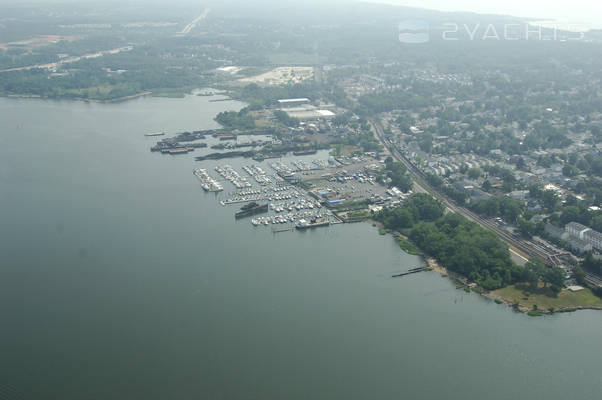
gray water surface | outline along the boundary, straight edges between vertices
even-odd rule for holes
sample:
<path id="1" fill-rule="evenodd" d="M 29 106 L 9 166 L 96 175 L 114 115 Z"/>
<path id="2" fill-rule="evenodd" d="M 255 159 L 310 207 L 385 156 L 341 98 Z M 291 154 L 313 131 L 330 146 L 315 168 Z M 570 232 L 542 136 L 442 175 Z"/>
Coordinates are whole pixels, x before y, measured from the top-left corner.
<path id="1" fill-rule="evenodd" d="M 150 153 L 149 148 L 155 140 L 142 134 L 163 129 L 169 133 L 218 127 L 212 118 L 220 111 L 244 106 L 235 102 L 210 102 L 210 97 L 190 96 L 184 99 L 143 98 L 119 104 L 0 99 L 0 399 L 513 399 L 598 399 L 602 389 L 601 312 L 587 311 L 540 318 L 529 318 L 475 295 L 456 290 L 451 282 L 432 271 L 392 280 L 389 275 L 420 265 L 421 259 L 401 252 L 390 236 L 381 236 L 368 224 L 339 225 L 312 231 L 272 234 L 269 228 L 251 226 L 247 220 L 234 221 L 232 208 L 220 207 L 213 194 L 204 194 L 191 169 L 202 166 L 212 169 L 216 162 L 196 163 L 193 157 L 209 149 L 177 157 Z M 237 167 L 250 160 L 223 160 Z"/>

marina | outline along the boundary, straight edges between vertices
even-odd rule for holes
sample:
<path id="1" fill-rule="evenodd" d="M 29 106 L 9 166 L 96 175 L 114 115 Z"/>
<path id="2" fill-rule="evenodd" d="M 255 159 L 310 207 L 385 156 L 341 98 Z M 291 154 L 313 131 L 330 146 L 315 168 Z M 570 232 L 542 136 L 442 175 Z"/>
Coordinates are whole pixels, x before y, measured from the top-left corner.
<path id="1" fill-rule="evenodd" d="M 255 179 L 258 184 L 262 185 L 266 185 L 271 183 L 273 181 L 267 175 L 267 174 L 261 167 L 253 165 L 249 166 L 243 166 L 243 170 L 246 172 Z"/>
<path id="2" fill-rule="evenodd" d="M 328 211 L 316 212 L 318 211 L 305 211 L 301 212 L 287 213 L 285 214 L 268 216 L 255 218 L 251 220 L 251 225 L 258 226 L 265 225 L 263 226 L 282 224 L 296 224 L 297 229 L 301 229 L 320 226 L 327 226 L 331 224 L 340 223 L 340 222 L 333 214 Z M 320 225 L 312 225 L 312 220 L 314 224 L 318 221 L 320 221 Z"/>
<path id="3" fill-rule="evenodd" d="M 217 197 L 219 204 L 225 207 L 240 204 L 244 204 L 234 215 L 236 219 L 260 213 L 265 213 L 269 215 L 251 218 L 250 223 L 254 226 L 283 226 L 277 231 L 283 231 L 323 226 L 342 222 L 339 218 L 303 189 L 287 183 L 283 178 L 279 176 L 279 172 L 285 171 L 291 174 L 295 173 L 296 167 L 290 167 L 281 162 L 273 164 L 271 173 L 256 165 L 242 165 L 241 169 L 250 177 L 254 179 L 253 184 L 231 165 L 217 165 L 213 168 L 224 180 L 233 186 L 234 190 Z M 225 188 L 220 181 L 211 177 L 206 168 L 196 168 L 193 173 L 199 180 L 204 190 L 208 192 L 222 192 Z M 312 163 L 304 163 L 299 166 L 310 165 Z"/>
<path id="4" fill-rule="evenodd" d="M 229 181 L 238 188 L 246 188 L 252 186 L 247 180 L 247 179 L 243 177 L 235 170 L 229 165 L 225 165 L 223 166 L 216 166 L 215 169 L 222 177 Z"/>
<path id="5" fill-rule="evenodd" d="M 294 156 L 271 161 L 262 166 L 258 163 L 250 164 L 237 160 L 230 164 L 215 164 L 211 166 L 221 178 L 215 179 L 211 178 L 206 168 L 195 169 L 195 173 L 206 191 L 224 192 L 216 198 L 222 207 L 241 205 L 240 210 L 232 212 L 237 218 L 262 212 L 267 215 L 251 217 L 250 222 L 255 227 L 272 226 L 272 232 L 279 232 L 323 227 L 351 221 L 347 216 L 346 210 L 364 209 L 368 213 L 368 205 L 373 205 L 378 208 L 390 204 L 398 204 L 403 199 L 375 181 L 380 162 L 373 155 L 365 155 L 350 157 L 327 157 L 313 158 Z M 224 184 L 232 185 L 231 189 L 224 190 Z"/>
<path id="6" fill-rule="evenodd" d="M 193 171 L 194 175 L 198 178 L 201 183 L 202 188 L 206 191 L 213 192 L 223 191 L 223 186 L 216 180 L 210 177 L 207 170 L 202 168 L 198 168 Z"/>
<path id="7" fill-rule="evenodd" d="M 0 160 L 8 175 L 1 179 L 4 268 L 0 268 L 2 290 L 4 390 L 12 389 L 16 399 L 124 397 L 135 399 L 208 398 L 320 399 L 333 393 L 350 400 L 369 397 L 392 399 L 401 397 L 441 399 L 479 398 L 596 398 L 601 389 L 598 347 L 602 313 L 587 311 L 532 318 L 462 290 L 436 273 L 419 273 L 393 280 L 391 275 L 422 265 L 420 258 L 404 253 L 390 236 L 379 236 L 369 224 L 347 224 L 299 231 L 292 222 L 253 226 L 251 219 L 325 210 L 274 211 L 237 220 L 232 216 L 244 204 L 221 206 L 219 201 L 243 192 L 265 190 L 261 195 L 292 193 L 293 189 L 311 200 L 301 186 L 273 192 L 271 188 L 291 186 L 275 179 L 268 160 L 258 164 L 274 182 L 262 187 L 247 176 L 253 188 L 238 189 L 213 171 L 217 161 L 195 163 L 193 155 L 170 157 L 148 152 L 151 140 L 140 134 L 165 127 L 166 132 L 214 126 L 215 113 L 245 105 L 209 103 L 206 97 L 190 96 L 184 101 L 151 97 L 117 105 L 62 101 L 1 99 L 0 123 L 7 127 L 23 124 L 21 133 L 5 135 Z M 323 183 L 312 180 L 317 190 L 327 186 L 351 197 L 361 189 L 386 190 L 355 179 Z M 204 193 L 192 171 L 200 166 L 224 186 L 220 193 Z M 318 171 L 315 175 L 358 172 L 360 164 Z M 91 181 L 89 148 L 110 149 L 98 152 L 99 164 Z M 31 179 L 8 179 L 14 167 L 22 168 L 22 175 L 36 180 L 34 197 Z M 244 176 L 243 165 L 251 165 L 251 159 L 233 159 L 228 162 Z M 437 385 L 424 384 L 425 375 L 441 380 Z M 277 160 L 288 165 L 301 158 L 287 157 Z M 90 125 L 107 134 L 86 134 Z M 138 118 L 142 112 L 149 114 L 149 122 Z M 314 158 L 330 159 L 322 152 Z M 63 143 L 73 146 L 66 153 Z"/>

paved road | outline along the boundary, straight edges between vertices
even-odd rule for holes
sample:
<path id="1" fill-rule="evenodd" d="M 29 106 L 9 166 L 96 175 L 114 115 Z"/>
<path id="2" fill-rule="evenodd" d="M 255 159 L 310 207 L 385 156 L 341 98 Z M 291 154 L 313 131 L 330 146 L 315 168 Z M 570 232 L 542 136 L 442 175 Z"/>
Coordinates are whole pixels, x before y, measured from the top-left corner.
<path id="1" fill-rule="evenodd" d="M 394 145 L 388 143 L 385 138 L 383 128 L 379 120 L 374 119 L 370 121 L 374 129 L 376 136 L 389 151 L 394 158 L 402 162 L 413 177 L 415 190 L 428 193 L 439 199 L 448 210 L 461 214 L 466 218 L 477 223 L 486 228 L 496 233 L 499 238 L 509 246 L 510 251 L 523 260 L 523 264 L 531 258 L 537 260 L 548 263 L 552 256 L 558 255 L 557 251 L 551 251 L 543 244 L 528 240 L 518 239 L 495 222 L 481 217 L 470 210 L 456 204 L 444 194 L 438 191 L 427 182 L 425 174 L 417 168 L 404 156 L 398 150 Z M 598 286 L 602 286 L 602 279 L 592 274 L 586 272 L 586 281 L 590 284 Z"/>
<path id="2" fill-rule="evenodd" d="M 123 52 L 127 52 L 133 50 L 134 47 L 130 45 L 122 47 L 108 50 L 101 51 L 94 53 L 87 54 L 80 56 L 67 57 L 57 62 L 45 64 L 40 64 L 21 67 L 13 68 L 2 70 L 0 72 L 19 71 L 23 70 L 40 69 L 50 69 L 55 70 L 60 66 L 66 64 L 77 62 L 83 59 L 89 59 L 98 58 L 107 55 L 117 54 Z"/>
<path id="3" fill-rule="evenodd" d="M 183 35 L 187 35 L 193 29 L 194 29 L 199 22 L 207 17 L 211 9 L 207 8 L 196 18 L 190 23 L 184 27 L 182 31 L 178 34 Z"/>
<path id="4" fill-rule="evenodd" d="M 519 239 L 493 221 L 483 218 L 471 211 L 458 205 L 448 197 L 433 187 L 427 182 L 425 174 L 417 168 L 404 156 L 399 151 L 396 147 L 388 142 L 385 137 L 383 128 L 379 120 L 371 119 L 371 123 L 379 140 L 389 151 L 393 157 L 404 164 L 414 179 L 416 191 L 425 191 L 440 200 L 445 207 L 486 228 L 492 231 L 504 242 L 509 246 L 510 250 L 526 262 L 530 258 L 536 259 L 544 262 L 548 262 L 548 257 L 552 255 L 544 246 L 533 242 Z"/>

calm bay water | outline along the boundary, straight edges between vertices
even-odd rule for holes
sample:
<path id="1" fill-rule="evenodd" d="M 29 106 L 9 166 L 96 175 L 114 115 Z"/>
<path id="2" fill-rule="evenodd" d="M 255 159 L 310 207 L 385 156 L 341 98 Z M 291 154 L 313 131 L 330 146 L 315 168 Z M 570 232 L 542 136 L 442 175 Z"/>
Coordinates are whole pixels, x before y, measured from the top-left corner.
<path id="1" fill-rule="evenodd" d="M 602 313 L 587 311 L 541 318 L 526 317 L 475 295 L 467 295 L 432 271 L 394 280 L 389 275 L 421 264 L 420 259 L 402 253 L 389 236 L 381 236 L 368 224 L 340 225 L 308 232 L 289 232 L 278 234 L 232 219 L 233 209 L 219 206 L 212 195 L 203 193 L 191 170 L 204 164 L 193 161 L 194 153 L 181 157 L 164 156 L 148 151 L 154 140 L 142 134 L 159 130 L 171 132 L 217 127 L 212 118 L 220 110 L 241 108 L 240 102 L 209 102 L 210 98 L 193 96 L 182 99 L 147 98 L 116 104 L 0 99 L 0 399 L 422 399 L 599 398 L 602 388 L 600 376 Z M 240 167 L 242 159 L 223 161 Z"/>

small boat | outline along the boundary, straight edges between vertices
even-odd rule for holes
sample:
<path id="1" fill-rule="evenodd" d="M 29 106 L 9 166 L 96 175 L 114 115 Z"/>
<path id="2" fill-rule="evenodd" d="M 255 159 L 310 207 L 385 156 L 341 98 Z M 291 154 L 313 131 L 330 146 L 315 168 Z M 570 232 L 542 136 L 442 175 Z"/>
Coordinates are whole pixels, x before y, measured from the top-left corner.
<path id="1" fill-rule="evenodd" d="M 330 223 L 329 221 L 324 219 L 313 218 L 309 221 L 308 221 L 304 219 L 299 220 L 299 222 L 295 227 L 296 229 L 301 230 L 318 227 L 324 226 L 328 226 Z"/>
<path id="2" fill-rule="evenodd" d="M 159 136 L 162 136 L 166 133 L 162 132 L 153 132 L 151 133 L 147 133 L 143 135 L 149 137 Z"/>

